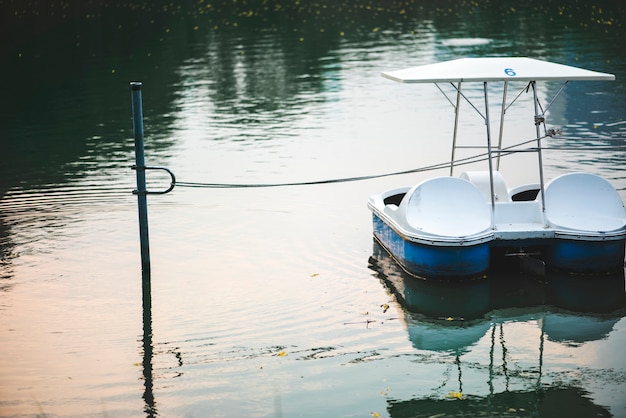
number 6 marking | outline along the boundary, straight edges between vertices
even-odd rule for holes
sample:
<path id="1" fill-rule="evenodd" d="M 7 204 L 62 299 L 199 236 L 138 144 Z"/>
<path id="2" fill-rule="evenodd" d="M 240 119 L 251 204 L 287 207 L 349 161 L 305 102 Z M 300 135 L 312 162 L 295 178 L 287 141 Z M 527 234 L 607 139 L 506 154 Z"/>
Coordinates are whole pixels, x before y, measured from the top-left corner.
<path id="1" fill-rule="evenodd" d="M 511 76 L 516 76 L 516 72 L 511 68 L 506 68 L 504 71 L 506 75 Z"/>

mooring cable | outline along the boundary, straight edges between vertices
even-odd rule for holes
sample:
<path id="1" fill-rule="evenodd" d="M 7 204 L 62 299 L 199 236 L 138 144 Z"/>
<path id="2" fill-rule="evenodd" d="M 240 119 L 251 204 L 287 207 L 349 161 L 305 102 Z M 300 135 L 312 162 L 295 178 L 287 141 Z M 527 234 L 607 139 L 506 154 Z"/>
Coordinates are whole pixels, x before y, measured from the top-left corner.
<path id="1" fill-rule="evenodd" d="M 31 190 L 23 190 L 19 189 L 9 190 L 0 197 L 0 211 L 6 212 L 19 211 L 38 206 L 95 203 L 127 196 L 129 190 L 123 185 L 102 185 L 94 184 L 77 184 L 61 187 L 51 184 L 47 184 Z M 296 182 L 243 184 L 239 183 L 217 183 L 177 181 L 169 169 L 154 167 L 160 169 L 165 169 L 173 179 L 168 192 L 176 186 L 191 188 L 263 188 L 297 186 L 307 186 L 353 182 L 446 169 L 450 167 L 451 162 L 445 162 L 416 168 L 386 173 L 341 178 Z M 542 150 L 559 151 L 626 151 L 626 144 L 622 145 L 589 146 L 575 146 L 559 145 L 542 147 Z M 519 149 L 518 147 L 529 144 L 537 139 L 533 139 L 494 151 L 502 156 L 506 156 L 517 153 L 537 151 L 534 147 Z M 489 158 L 486 152 L 455 160 L 455 166 L 462 166 L 482 162 Z M 582 140 L 585 138 L 562 138 L 568 140 Z"/>
<path id="2" fill-rule="evenodd" d="M 446 162 L 428 166 L 388 173 L 332 179 L 297 182 L 273 183 L 240 184 L 242 183 L 212 183 L 192 182 L 176 181 L 175 186 L 194 188 L 263 188 L 293 186 L 303 186 L 327 184 L 341 183 L 361 181 L 387 177 L 401 175 L 410 174 L 448 168 L 451 162 Z M 455 166 L 471 164 L 487 160 L 487 153 L 483 153 L 455 161 Z M 513 150 L 506 151 L 503 148 L 502 155 L 507 155 L 513 153 L 520 152 Z"/>
<path id="3" fill-rule="evenodd" d="M 447 162 L 411 169 L 388 173 L 350 177 L 331 179 L 298 182 L 266 183 L 247 184 L 241 183 L 219 183 L 176 181 L 174 186 L 193 188 L 262 188 L 296 186 L 305 186 L 341 183 L 361 181 L 394 176 L 410 174 L 449 168 L 452 162 Z M 561 151 L 572 151 L 576 150 L 591 151 L 614 151 L 619 149 L 626 150 L 626 145 L 620 145 L 616 146 L 599 146 L 591 147 L 564 146 L 542 147 L 542 150 Z M 524 149 L 514 149 L 517 147 L 536 141 L 536 138 L 493 151 L 503 156 L 524 152 L 537 152 L 536 148 L 532 147 Z M 483 153 L 460 159 L 455 161 L 455 166 L 460 166 L 472 164 L 488 160 L 488 153 Z M 550 133 L 546 133 L 541 139 L 554 135 Z"/>

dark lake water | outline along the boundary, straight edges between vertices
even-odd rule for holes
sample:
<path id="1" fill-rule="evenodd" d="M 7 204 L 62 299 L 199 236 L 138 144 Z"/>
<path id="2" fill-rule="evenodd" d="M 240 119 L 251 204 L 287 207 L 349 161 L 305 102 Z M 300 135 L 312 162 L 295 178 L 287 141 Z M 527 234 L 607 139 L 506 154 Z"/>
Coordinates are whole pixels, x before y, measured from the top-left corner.
<path id="1" fill-rule="evenodd" d="M 373 240 L 367 198 L 375 192 L 414 183 L 447 170 L 375 178 L 352 182 L 264 188 L 177 188 L 167 195 L 149 196 L 151 292 L 142 291 L 135 183 L 130 81 L 142 81 L 147 164 L 168 166 L 181 182 L 251 184 L 309 182 L 393 173 L 445 162 L 449 158 L 453 111 L 435 86 L 403 86 L 382 78 L 380 72 L 462 57 L 523 55 L 615 74 L 616 81 L 570 83 L 551 108 L 547 124 L 563 129 L 563 135 L 548 140 L 544 160 L 547 179 L 569 171 L 589 171 L 606 177 L 626 200 L 626 14 L 620 2 L 373 1 L 262 1 L 110 2 L 106 6 L 74 1 L 29 4 L 0 0 L 2 97 L 0 111 L 0 416 L 329 417 L 400 417 L 467 416 L 555 417 L 626 416 L 626 321 L 623 274 L 595 278 L 548 275 L 543 281 L 518 273 L 516 265 L 506 266 L 486 281 L 455 286 L 426 283 L 405 277 Z M 511 185 L 532 175 L 526 163 L 513 159 L 501 169 Z M 512 116 L 505 135 L 533 138 L 534 126 Z M 148 172 L 148 189 L 166 189 L 170 179 L 161 173 Z M 484 125 L 472 120 L 462 123 L 465 138 L 481 138 Z M 543 98 L 560 88 L 549 84 L 539 90 Z"/>

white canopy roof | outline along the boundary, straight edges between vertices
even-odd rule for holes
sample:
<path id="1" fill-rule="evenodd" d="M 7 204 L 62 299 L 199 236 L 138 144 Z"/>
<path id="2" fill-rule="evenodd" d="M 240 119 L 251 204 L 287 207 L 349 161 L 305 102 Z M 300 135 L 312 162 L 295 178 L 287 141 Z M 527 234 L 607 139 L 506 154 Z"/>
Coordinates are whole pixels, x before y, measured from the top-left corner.
<path id="1" fill-rule="evenodd" d="M 570 66 L 524 57 L 491 57 L 489 58 L 465 58 L 382 73 L 383 77 L 403 83 L 465 82 L 472 81 L 512 81 L 516 80 L 525 81 L 556 80 L 614 80 L 615 76 L 611 74 L 592 71 Z"/>

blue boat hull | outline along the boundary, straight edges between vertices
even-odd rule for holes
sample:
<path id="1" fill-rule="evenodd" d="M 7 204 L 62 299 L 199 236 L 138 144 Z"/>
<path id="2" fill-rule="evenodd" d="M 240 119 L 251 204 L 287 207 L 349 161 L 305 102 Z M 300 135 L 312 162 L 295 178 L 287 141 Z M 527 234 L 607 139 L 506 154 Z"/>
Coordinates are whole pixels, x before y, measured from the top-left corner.
<path id="1" fill-rule="evenodd" d="M 377 216 L 373 214 L 374 236 L 380 243 L 394 258 L 403 269 L 410 274 L 424 278 L 449 279 L 475 278 L 485 275 L 489 269 L 490 251 L 489 243 L 463 246 L 450 246 L 428 245 L 413 242 L 405 239 Z"/>
<path id="2" fill-rule="evenodd" d="M 546 263 L 550 268 L 567 272 L 573 272 L 582 274 L 615 272 L 624 269 L 625 239 L 600 241 L 592 241 L 556 238 L 551 241 L 545 252 Z"/>
<path id="3" fill-rule="evenodd" d="M 624 269 L 624 256 L 626 248 L 626 240 L 622 239 L 590 240 L 559 238 L 505 241 L 499 240 L 489 241 L 472 245 L 433 245 L 415 242 L 404 238 L 380 218 L 373 213 L 374 237 L 390 254 L 407 273 L 423 278 L 444 279 L 460 279 L 481 277 L 489 271 L 491 261 L 499 254 L 507 254 L 507 248 L 523 252 L 538 249 L 547 269 L 576 274 L 604 274 L 613 273 Z"/>

